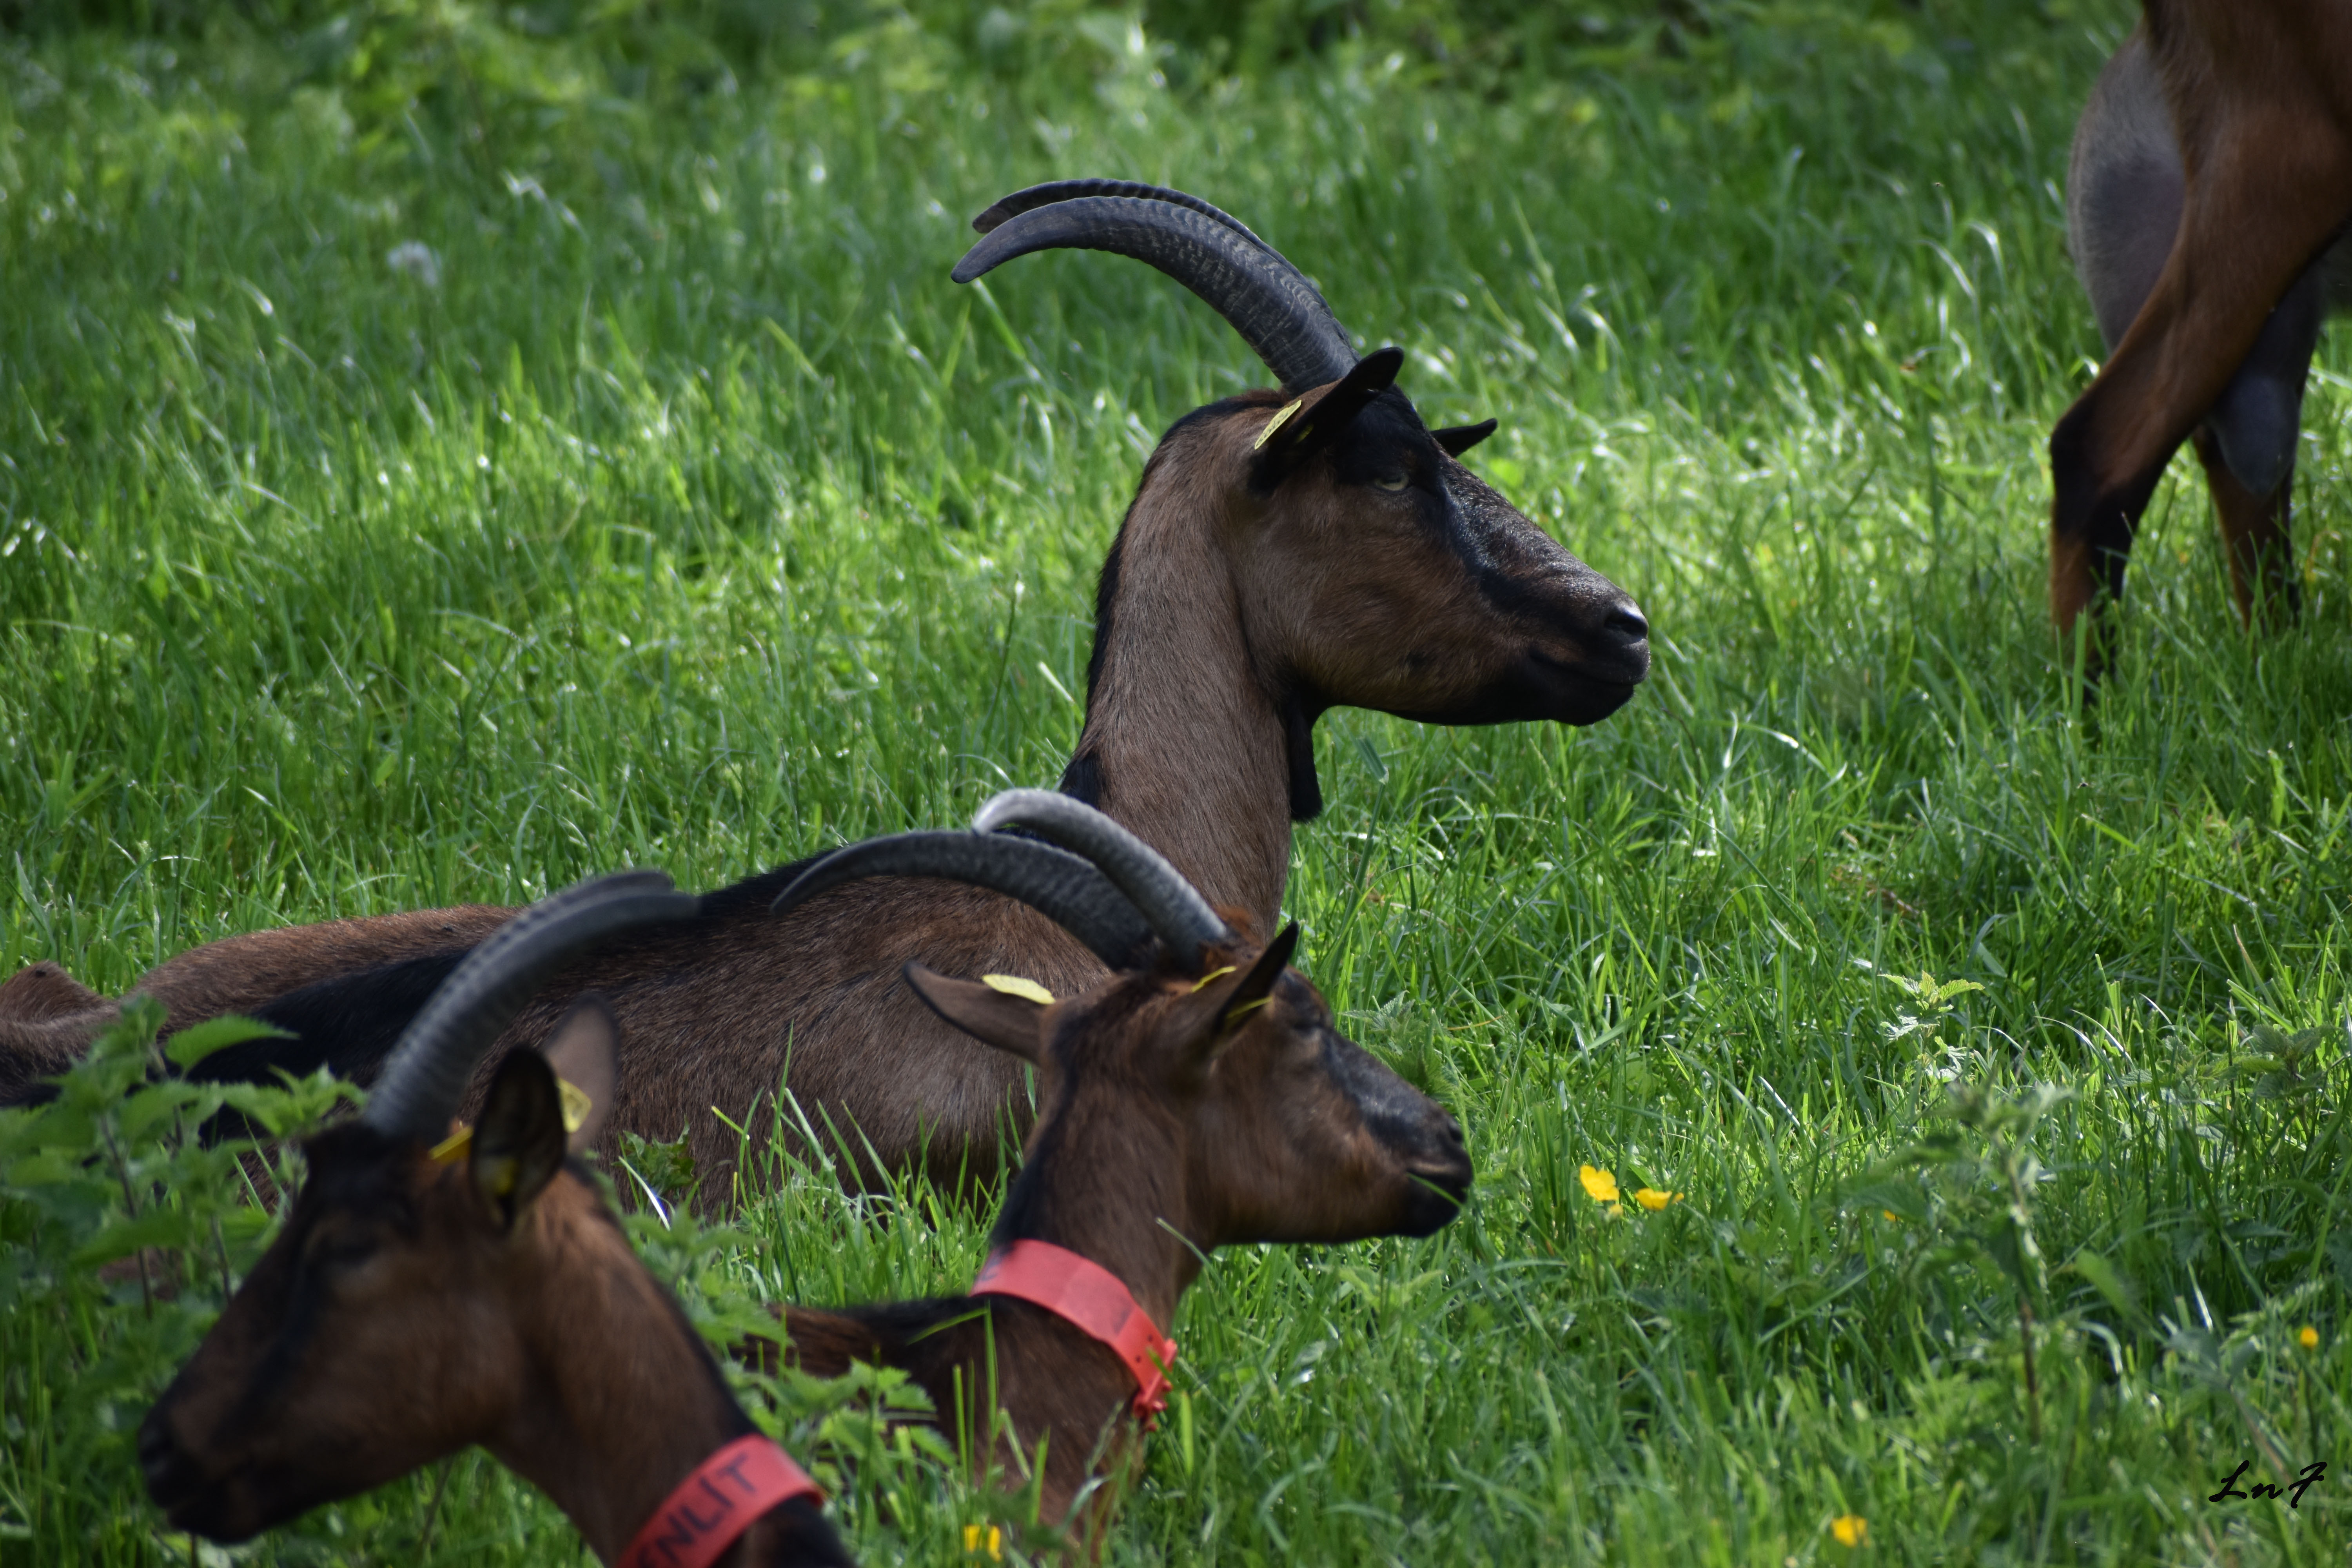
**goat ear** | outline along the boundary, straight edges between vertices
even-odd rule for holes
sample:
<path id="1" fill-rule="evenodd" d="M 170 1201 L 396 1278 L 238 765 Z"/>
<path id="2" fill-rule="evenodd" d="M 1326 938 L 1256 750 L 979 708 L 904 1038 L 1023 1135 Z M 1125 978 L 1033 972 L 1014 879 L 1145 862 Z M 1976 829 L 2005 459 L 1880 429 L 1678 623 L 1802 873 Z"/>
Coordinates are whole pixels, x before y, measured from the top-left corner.
<path id="1" fill-rule="evenodd" d="M 1015 990 L 999 989 L 990 984 L 943 976 L 910 961 L 901 972 L 910 989 L 943 1020 L 986 1044 L 1035 1063 L 1044 1057 L 1042 1021 L 1047 1004 Z"/>
<path id="2" fill-rule="evenodd" d="M 576 1153 L 594 1143 L 610 1114 L 617 1079 L 617 1025 L 602 996 L 592 994 L 581 997 L 560 1023 L 542 1052 L 559 1080 L 560 1098 L 570 1103 L 573 1099 L 566 1085 L 586 1102 L 576 1110 L 567 1102 L 565 1121 L 572 1123 L 566 1141 L 567 1152 Z"/>
<path id="3" fill-rule="evenodd" d="M 1450 456 L 1457 458 L 1492 435 L 1498 427 L 1497 420 L 1489 418 L 1475 424 L 1444 427 L 1430 432 L 1437 445 Z"/>
<path id="4" fill-rule="evenodd" d="M 1214 1025 L 1201 1037 L 1194 1050 L 1197 1065 L 1208 1066 L 1238 1037 L 1244 1025 L 1269 1001 L 1273 989 L 1287 967 L 1299 940 L 1299 926 L 1293 921 L 1268 944 L 1239 983 L 1218 1000 Z"/>
<path id="5" fill-rule="evenodd" d="M 1364 356 L 1342 379 L 1329 386 L 1311 406 L 1301 407 L 1304 398 L 1279 411 L 1259 435 L 1251 460 L 1250 485 L 1261 494 L 1270 492 L 1301 463 L 1342 432 L 1369 402 L 1391 386 L 1404 359 L 1402 349 L 1389 346 Z"/>
<path id="6" fill-rule="evenodd" d="M 533 1049 L 509 1051 L 496 1071 L 480 1121 L 474 1130 L 468 1153 L 469 1174 L 478 1194 L 503 1229 L 510 1229 L 519 1216 L 562 1169 L 567 1148 L 557 1075 L 545 1058 Z"/>

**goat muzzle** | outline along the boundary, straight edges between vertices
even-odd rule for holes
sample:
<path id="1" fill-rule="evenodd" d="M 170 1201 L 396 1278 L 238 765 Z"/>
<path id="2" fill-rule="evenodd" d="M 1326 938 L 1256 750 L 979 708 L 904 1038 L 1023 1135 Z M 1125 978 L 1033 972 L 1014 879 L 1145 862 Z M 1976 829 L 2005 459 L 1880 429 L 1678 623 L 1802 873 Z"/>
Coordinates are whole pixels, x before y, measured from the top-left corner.
<path id="1" fill-rule="evenodd" d="M 1407 1214 L 1400 1233 L 1417 1237 L 1431 1235 L 1454 1219 L 1468 1204 L 1474 1185 L 1475 1172 L 1460 1121 L 1450 1113 L 1441 1111 L 1431 1157 L 1406 1163 L 1402 1172 L 1412 1186 L 1407 1201 Z"/>
<path id="2" fill-rule="evenodd" d="M 282 1507 L 274 1489 L 244 1466 L 215 1473 L 182 1443 L 169 1416 L 173 1403 L 168 1394 L 147 1415 L 137 1437 L 138 1460 L 148 1494 L 173 1527 L 225 1545 L 242 1542 L 308 1506 L 307 1500 Z"/>

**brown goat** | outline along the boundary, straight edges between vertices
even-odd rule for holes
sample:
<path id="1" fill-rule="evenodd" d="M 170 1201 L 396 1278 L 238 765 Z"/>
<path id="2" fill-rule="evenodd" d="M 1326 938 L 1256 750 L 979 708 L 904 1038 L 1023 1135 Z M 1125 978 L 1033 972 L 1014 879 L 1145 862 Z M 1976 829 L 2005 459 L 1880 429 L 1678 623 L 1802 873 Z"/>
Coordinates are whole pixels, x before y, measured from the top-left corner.
<path id="1" fill-rule="evenodd" d="M 1295 924 L 1263 948 L 1212 911 L 1148 849 L 1081 804 L 1051 796 L 1013 801 L 1030 829 L 1083 852 L 1129 896 L 1160 937 L 1153 961 L 1122 969 L 1078 998 L 1040 1003 L 1015 982 L 948 979 L 910 963 L 908 986 L 945 1021 L 1034 1069 L 1040 1110 L 991 1238 L 992 1258 L 1037 1243 L 1107 1268 L 1151 1323 L 1164 1330 L 1211 1250 L 1239 1242 L 1338 1242 L 1384 1235 L 1427 1236 L 1453 1219 L 1470 1191 L 1473 1170 L 1455 1119 L 1337 1031 L 1322 996 L 1287 963 L 1297 937 Z M 856 1359 L 904 1368 L 928 1393 L 966 1452 L 1017 1474 L 1044 1444 L 1044 1517 L 1063 1522 L 1097 1477 L 1122 1471 L 1135 1453 L 1135 1416 L 1150 1404 L 1119 1355 L 1054 1311 L 987 1293 L 827 1311 L 794 1306 L 784 1312 L 790 1356 L 807 1371 L 838 1376 Z M 856 875 L 982 875 L 947 834 L 915 834 L 852 847 L 814 868 L 792 900 Z M 1066 859 L 1024 839 L 996 837 L 980 844 L 1011 859 Z M 1097 936 L 1067 894 L 1038 897 L 1090 942 Z M 992 887 L 1013 879 L 990 868 Z M 1012 1428 L 999 1440 L 998 1410 Z"/>
<path id="2" fill-rule="evenodd" d="M 2053 428 L 2051 606 L 2058 630 L 2070 636 L 2084 611 L 2120 595 L 2136 528 L 2171 456 L 2192 432 L 2213 495 L 2238 606 L 2250 624 L 2286 620 L 2298 602 L 2289 528 L 2293 463 L 2305 374 L 2326 310 L 2352 298 L 2352 257 L 2341 237 L 2352 212 L 2352 13 L 2282 0 L 2147 0 L 2143 22 L 2108 64 L 2078 125 L 2069 174 L 2068 219 L 2074 257 L 2111 353 L 2100 373 Z M 2107 660 L 2104 633 L 2094 635 L 2086 660 L 2095 674 Z"/>
<path id="3" fill-rule="evenodd" d="M 585 885 L 533 908 L 476 952 L 419 1018 L 359 1121 L 329 1129 L 304 1146 L 310 1172 L 284 1228 L 141 1428 L 140 1457 L 151 1495 L 175 1528 L 233 1542 L 478 1443 L 549 1494 L 604 1562 L 654 1568 L 691 1562 L 814 1568 L 852 1562 L 788 1460 L 758 1433 L 676 1302 L 638 1262 L 601 1195 L 566 1159 L 597 1133 L 615 1073 L 614 1022 L 593 1000 L 574 1005 L 548 1052 L 510 1052 L 497 1068 L 479 1124 L 455 1159 L 433 1147 L 477 1059 L 549 970 L 594 937 L 692 912 L 693 900 L 667 891 L 667 879 L 636 874 Z M 586 1118 L 569 1135 L 556 1071 L 588 1092 Z"/>
<path id="4" fill-rule="evenodd" d="M 179 1525 L 229 1538 L 415 1467 L 465 1441 L 482 1441 L 561 1501 L 601 1554 L 651 1508 L 655 1484 L 598 1519 L 583 1458 L 635 1442 L 661 1385 L 717 1389 L 689 1330 L 646 1305 L 659 1298 L 585 1181 L 562 1168 L 551 1076 L 526 1052 L 501 1065 L 471 1155 L 476 1170 L 521 1144 L 510 1103 L 531 1095 L 538 1152 L 516 1185 L 432 1163 L 420 1138 L 368 1125 L 328 1132 L 309 1145 L 314 1171 L 286 1232 L 152 1415 L 142 1438 L 152 1490 Z M 1454 1217 L 1470 1190 L 1472 1170 L 1454 1119 L 1336 1031 L 1321 996 L 1287 964 L 1297 928 L 1262 948 L 1215 914 L 1152 853 L 1087 807 L 1020 801 L 1037 833 L 1086 849 L 1078 857 L 1010 835 L 915 834 L 854 846 L 814 868 L 794 900 L 863 876 L 926 874 L 1008 887 L 1089 944 L 1147 928 L 1151 959 L 1110 975 L 1083 997 L 1042 1004 L 1000 975 L 976 984 L 908 965 L 908 984 L 938 1016 L 1034 1070 L 1041 1110 L 992 1238 L 994 1254 L 1041 1246 L 1107 1270 L 1129 1305 L 1163 1327 L 1209 1251 L 1226 1243 L 1318 1241 L 1433 1233 Z M 982 1294 L 838 1310 L 782 1309 L 785 1343 L 758 1342 L 747 1353 L 836 1376 L 858 1360 L 906 1369 L 979 1466 L 1019 1473 L 1044 1448 L 1041 1506 L 1050 1522 L 1067 1522 L 1097 1478 L 1131 1466 L 1143 1397 L 1128 1362 L 1060 1313 L 995 1291 L 1018 1285 L 1001 1277 Z M 467 1075 L 479 1033 L 447 1050 L 430 1095 L 386 1083 L 367 1113 L 392 1129 L 421 1125 Z M 699 1429 L 647 1459 L 659 1486 L 714 1436 Z M 556 1418 L 534 1380 L 568 1379 Z M 1078 1524 L 1098 1544 L 1108 1510 L 1089 1510 Z"/>
<path id="5" fill-rule="evenodd" d="M 1244 394 L 1180 419 L 1155 450 L 1101 574 L 1084 729 L 1060 786 L 1140 834 L 1213 900 L 1272 930 L 1287 874 L 1293 824 L 1320 810 L 1311 728 L 1328 707 L 1356 704 L 1432 723 L 1597 722 L 1625 701 L 1647 670 L 1646 624 L 1624 595 L 1546 535 L 1456 460 L 1493 424 L 1430 432 L 1392 382 L 1402 356 L 1391 348 L 1360 359 L 1313 286 L 1240 224 L 1184 194 L 1098 181 L 1019 192 L 975 220 L 987 236 L 956 270 L 961 279 L 1037 247 L 1092 246 L 1142 258 L 1184 283 L 1226 316 L 1282 380 L 1285 391 Z M 751 1110 L 782 1086 L 888 1169 L 923 1168 L 940 1184 L 997 1178 L 1000 1137 L 1025 1110 L 1012 1058 L 975 1050 L 926 1010 L 898 977 L 908 958 L 950 973 L 1023 973 L 1061 994 L 1086 991 L 1125 955 L 1091 952 L 1016 902 L 982 889 L 900 879 L 848 888 L 771 922 L 767 904 L 803 867 L 790 866 L 709 895 L 694 924 L 614 944 L 557 978 L 507 1037 L 510 1047 L 543 1039 L 572 995 L 593 988 L 610 998 L 626 1042 L 614 1127 L 665 1139 L 689 1126 L 707 1199 L 727 1201 L 738 1140 L 713 1108 L 763 1133 L 769 1118 Z M 475 905 L 231 937 L 167 961 L 140 981 L 179 1027 L 226 1011 L 258 1014 L 304 1037 L 220 1052 L 204 1065 L 207 1076 L 258 1076 L 278 1064 L 369 1079 L 389 1038 L 465 950 L 509 917 L 506 910 Z M 13 1045 L 19 1078 L 56 1069 L 113 1015 L 108 1003 L 72 1017 L 10 1024 L 0 994 L 0 1097 Z"/>

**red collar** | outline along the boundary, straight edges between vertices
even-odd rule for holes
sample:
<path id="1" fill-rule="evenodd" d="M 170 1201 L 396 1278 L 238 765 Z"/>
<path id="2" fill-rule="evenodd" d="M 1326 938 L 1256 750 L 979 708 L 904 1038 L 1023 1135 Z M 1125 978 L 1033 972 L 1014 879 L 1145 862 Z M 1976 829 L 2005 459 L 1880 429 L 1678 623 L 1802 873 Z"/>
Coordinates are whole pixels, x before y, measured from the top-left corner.
<path id="1" fill-rule="evenodd" d="M 798 1497 L 822 1498 L 821 1489 L 773 1441 L 753 1435 L 732 1441 L 713 1453 L 665 1500 L 619 1559 L 617 1568 L 709 1568 L 754 1521 L 777 1505 Z"/>
<path id="2" fill-rule="evenodd" d="M 1164 1337 L 1118 1277 L 1077 1254 L 1044 1241 L 1023 1239 L 991 1256 L 970 1290 L 970 1295 L 1000 1295 L 1024 1300 L 1055 1314 L 1118 1353 L 1138 1383 L 1133 1411 L 1150 1430 L 1165 1404 L 1178 1346 Z"/>

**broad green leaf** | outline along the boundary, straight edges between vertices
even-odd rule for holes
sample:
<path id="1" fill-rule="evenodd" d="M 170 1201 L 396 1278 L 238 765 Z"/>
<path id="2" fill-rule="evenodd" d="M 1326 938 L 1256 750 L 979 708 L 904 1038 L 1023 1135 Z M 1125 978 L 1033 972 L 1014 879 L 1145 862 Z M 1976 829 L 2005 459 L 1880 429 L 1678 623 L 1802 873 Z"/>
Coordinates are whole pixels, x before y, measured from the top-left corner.
<path id="1" fill-rule="evenodd" d="M 187 1246 L 196 1234 L 189 1215 L 176 1209 L 155 1209 L 135 1217 L 110 1224 L 75 1248 L 70 1261 L 83 1267 L 100 1265 L 147 1247 L 178 1247 Z"/>
<path id="2" fill-rule="evenodd" d="M 126 1143 L 136 1143 L 175 1112 L 189 1111 L 208 1092 L 204 1086 L 192 1085 L 177 1079 L 166 1079 L 137 1090 L 128 1097 L 121 1110 L 118 1131 Z M 193 1131 L 193 1119 L 184 1123 Z M 201 1111 L 194 1119 L 201 1120 Z"/>
<path id="3" fill-rule="evenodd" d="M 79 1174 L 82 1162 L 53 1150 L 47 1150 L 26 1157 L 8 1168 L 6 1175 L 9 1185 L 27 1189 L 53 1185 L 72 1181 Z"/>
<path id="4" fill-rule="evenodd" d="M 2016 1286 L 2022 1294 L 2032 1295 L 2032 1281 L 2028 1260 L 2031 1254 L 2029 1237 L 2010 1215 L 2004 1215 L 1978 1237 L 1987 1255 Z"/>
<path id="5" fill-rule="evenodd" d="M 239 1015 L 226 1015 L 204 1021 L 172 1036 L 163 1048 L 168 1058 L 184 1070 L 192 1068 L 217 1051 L 255 1039 L 296 1037 L 292 1033 L 269 1024 Z"/>
<path id="6" fill-rule="evenodd" d="M 96 1120 L 88 1108 L 60 1100 L 37 1110 L 14 1113 L 0 1121 L 0 1159 L 40 1150 L 58 1150 L 78 1153 L 94 1149 L 98 1142 Z"/>

